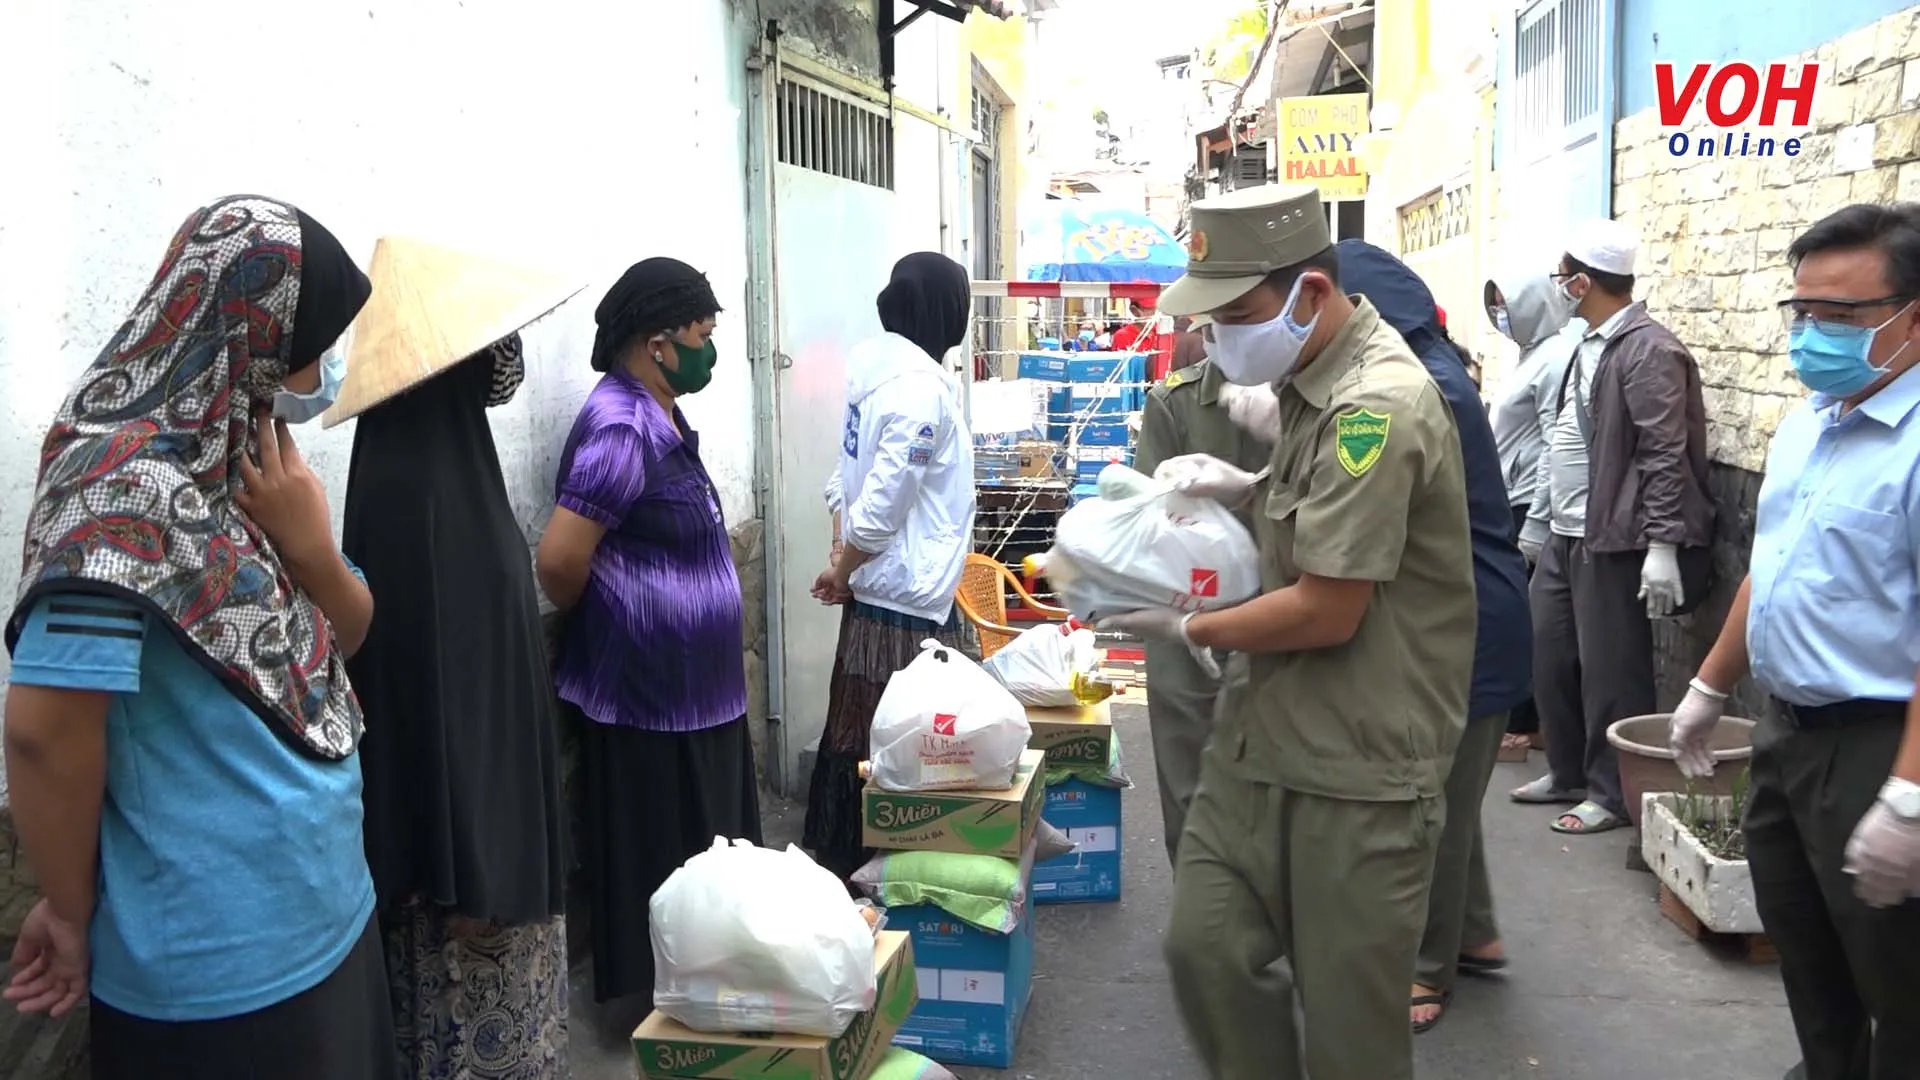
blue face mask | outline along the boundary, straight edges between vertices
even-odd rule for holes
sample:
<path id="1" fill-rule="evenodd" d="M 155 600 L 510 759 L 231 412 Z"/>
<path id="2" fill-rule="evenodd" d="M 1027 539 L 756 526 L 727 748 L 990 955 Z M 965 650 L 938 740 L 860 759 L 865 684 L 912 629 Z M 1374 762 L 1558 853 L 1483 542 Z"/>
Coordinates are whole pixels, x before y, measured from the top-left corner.
<path id="1" fill-rule="evenodd" d="M 303 424 L 321 415 L 334 404 L 344 379 L 346 371 L 345 351 L 342 342 L 336 341 L 319 359 L 321 382 L 316 390 L 304 394 L 282 389 L 276 393 L 272 411 L 274 418 L 293 424 Z"/>
<path id="2" fill-rule="evenodd" d="M 1091 330 L 1081 330 L 1078 335 L 1079 340 L 1086 343 L 1092 343 L 1095 339 L 1095 332 Z"/>
<path id="3" fill-rule="evenodd" d="M 1511 321 L 1508 310 L 1503 307 L 1494 309 L 1494 323 L 1498 332 L 1505 336 L 1512 337 Z"/>
<path id="4" fill-rule="evenodd" d="M 1835 398 L 1848 398 L 1863 391 L 1889 372 L 1889 367 L 1874 365 L 1869 358 L 1878 332 L 1907 313 L 1915 304 L 1911 302 L 1883 323 L 1873 327 L 1850 326 L 1806 320 L 1795 327 L 1790 335 L 1790 358 L 1799 379 L 1811 390 Z M 1889 361 L 1904 351 L 1904 343 Z"/>

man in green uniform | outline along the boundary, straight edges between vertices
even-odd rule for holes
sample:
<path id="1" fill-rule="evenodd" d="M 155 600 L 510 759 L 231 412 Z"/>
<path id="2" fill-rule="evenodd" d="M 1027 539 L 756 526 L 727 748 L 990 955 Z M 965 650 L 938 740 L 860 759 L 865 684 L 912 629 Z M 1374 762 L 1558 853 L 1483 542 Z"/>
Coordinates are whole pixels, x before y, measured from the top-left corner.
<path id="1" fill-rule="evenodd" d="M 1201 753 L 1210 732 L 1222 682 L 1202 669 L 1188 650 L 1167 642 L 1148 642 L 1146 647 L 1147 703 L 1168 855 L 1172 860 L 1199 775 Z M 1150 476 L 1164 461 L 1199 453 L 1223 460 L 1251 472 L 1263 468 L 1271 452 L 1271 443 L 1251 436 L 1232 420 L 1228 406 L 1235 392 L 1252 393 L 1227 382 L 1208 360 L 1172 371 L 1164 382 L 1149 392 L 1136 445 L 1135 468 Z M 1239 516 L 1251 527 L 1251 519 L 1244 507 Z"/>
<path id="2" fill-rule="evenodd" d="M 1343 293 L 1323 207 L 1314 188 L 1270 185 L 1195 204 L 1189 272 L 1163 295 L 1163 312 L 1212 314 L 1216 365 L 1232 383 L 1275 385 L 1279 432 L 1266 476 L 1251 475 L 1227 462 L 1198 457 L 1161 470 L 1189 492 L 1233 503 L 1251 499 L 1262 563 L 1263 595 L 1236 607 L 1202 613 L 1168 609 L 1117 616 L 1106 625 L 1146 637 L 1249 655 L 1250 685 L 1223 714 L 1207 748 L 1177 862 L 1173 915 L 1165 946 L 1183 1018 L 1213 1076 L 1230 1080 L 1301 1077 L 1299 1046 L 1313 1080 L 1410 1080 L 1414 1073 L 1406 996 L 1427 916 L 1427 897 L 1443 820 L 1443 786 L 1467 711 L 1476 611 L 1463 464 L 1452 414 L 1428 373 L 1368 301 Z M 1273 966 L 1287 957 L 1304 1010 L 1305 1030 L 1294 1032 L 1286 981 Z"/>

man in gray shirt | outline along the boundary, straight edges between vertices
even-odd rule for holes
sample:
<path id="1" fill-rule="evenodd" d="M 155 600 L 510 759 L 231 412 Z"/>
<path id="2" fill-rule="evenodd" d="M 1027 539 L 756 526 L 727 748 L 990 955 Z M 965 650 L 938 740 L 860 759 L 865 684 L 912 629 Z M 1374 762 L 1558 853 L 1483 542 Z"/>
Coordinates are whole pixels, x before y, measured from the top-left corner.
<path id="1" fill-rule="evenodd" d="M 1521 546 L 1540 553 L 1531 591 L 1535 635 L 1534 686 L 1551 772 L 1511 793 L 1516 802 L 1573 804 L 1551 827 L 1566 834 L 1604 833 L 1629 819 L 1607 728 L 1613 721 L 1655 711 L 1651 620 L 1682 612 L 1705 591 L 1715 510 L 1706 490 L 1705 414 L 1697 365 L 1684 346 L 1632 299 L 1636 238 L 1619 222 L 1600 220 L 1579 229 L 1555 277 L 1587 326 L 1560 391 L 1540 464 L 1546 498 L 1535 497 L 1522 530 Z"/>

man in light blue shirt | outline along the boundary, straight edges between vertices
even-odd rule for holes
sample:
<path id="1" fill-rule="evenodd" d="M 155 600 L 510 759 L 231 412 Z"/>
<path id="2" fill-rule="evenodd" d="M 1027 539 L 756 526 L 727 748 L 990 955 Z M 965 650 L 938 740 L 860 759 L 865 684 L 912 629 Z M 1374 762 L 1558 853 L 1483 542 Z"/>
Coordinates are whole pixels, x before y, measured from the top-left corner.
<path id="1" fill-rule="evenodd" d="M 1700 777 L 1714 768 L 1710 738 L 1729 693 L 1744 675 L 1771 700 L 1754 731 L 1751 794 L 1743 827 L 1759 913 L 1777 951 L 1804 1062 L 1788 1075 L 1806 1080 L 1886 1080 L 1913 1075 L 1920 1062 L 1920 716 L 1912 702 L 1920 659 L 1920 372 L 1920 203 L 1848 206 L 1817 223 L 1789 247 L 1796 292 L 1787 302 L 1793 366 L 1813 394 L 1785 419 L 1773 439 L 1759 501 L 1751 565 L 1720 636 L 1674 716 L 1672 742 L 1683 772 Z"/>

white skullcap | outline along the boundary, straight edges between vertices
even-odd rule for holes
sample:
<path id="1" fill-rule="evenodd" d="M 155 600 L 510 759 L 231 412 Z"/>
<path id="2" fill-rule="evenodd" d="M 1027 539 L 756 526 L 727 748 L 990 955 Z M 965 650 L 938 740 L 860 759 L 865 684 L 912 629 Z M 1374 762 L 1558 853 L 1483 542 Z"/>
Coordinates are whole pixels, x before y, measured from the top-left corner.
<path id="1" fill-rule="evenodd" d="M 1609 219 L 1593 219 L 1575 228 L 1566 253 L 1579 262 L 1598 271 L 1625 276 L 1633 275 L 1638 245 L 1638 237 L 1623 223 Z"/>

